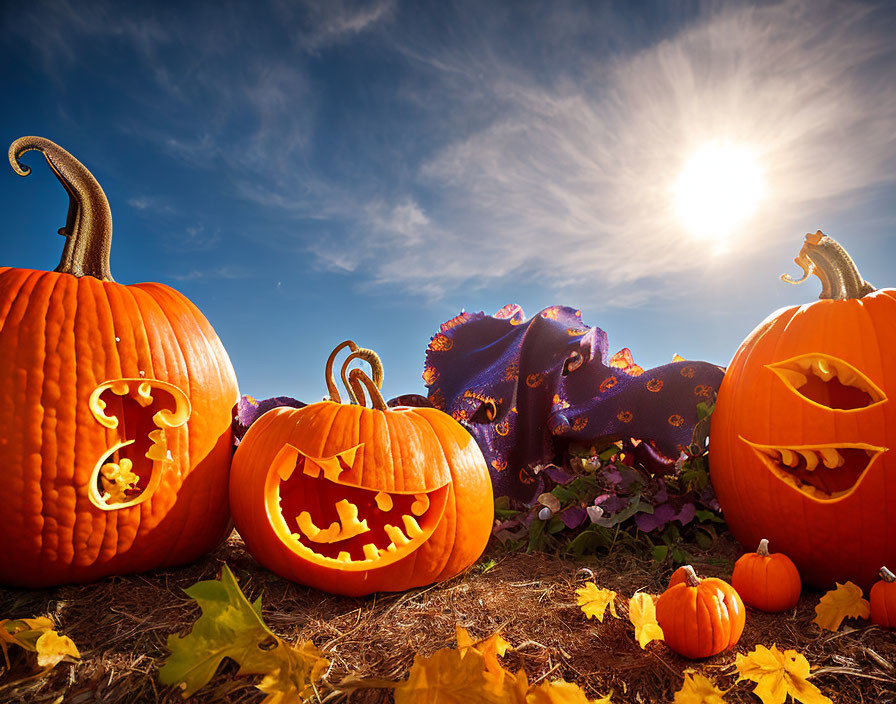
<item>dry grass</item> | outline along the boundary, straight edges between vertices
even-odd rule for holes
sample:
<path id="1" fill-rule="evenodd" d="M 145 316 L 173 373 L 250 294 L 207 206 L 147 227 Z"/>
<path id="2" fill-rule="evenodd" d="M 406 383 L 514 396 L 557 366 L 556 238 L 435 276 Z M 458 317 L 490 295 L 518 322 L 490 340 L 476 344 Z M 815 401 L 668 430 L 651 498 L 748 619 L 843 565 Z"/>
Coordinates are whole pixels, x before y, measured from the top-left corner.
<path id="1" fill-rule="evenodd" d="M 619 592 L 621 602 L 639 589 L 658 594 L 664 586 L 671 569 L 623 552 L 576 563 L 548 554 L 505 553 L 495 545 L 470 572 L 446 583 L 401 594 L 355 599 L 332 596 L 284 581 L 256 565 L 235 533 L 223 546 L 203 560 L 186 567 L 43 591 L 0 590 L 0 618 L 52 614 L 61 632 L 71 636 L 84 657 L 77 665 L 62 664 L 48 676 L 14 688 L 2 684 L 17 672 L 0 674 L 0 702 L 63 702 L 71 704 L 94 702 L 182 702 L 178 691 L 159 685 L 155 674 L 165 656 L 167 635 L 188 630 L 199 611 L 181 590 L 199 580 L 217 578 L 222 562 L 230 565 L 250 599 L 263 595 L 265 621 L 281 637 L 311 639 L 333 660 L 328 680 L 336 683 L 350 671 L 364 677 L 405 678 L 415 654 L 454 645 L 456 623 L 480 637 L 499 630 L 517 647 L 505 658 L 509 669 L 524 667 L 531 680 L 560 677 L 581 684 L 593 698 L 614 689 L 614 702 L 669 702 L 681 684 L 683 670 L 691 667 L 717 680 L 723 689 L 734 683 L 732 652 L 694 663 L 679 657 L 657 642 L 642 651 L 634 641 L 627 620 L 586 621 L 575 603 L 575 588 L 583 582 L 581 566 L 592 570 L 594 582 Z M 812 681 L 838 704 L 896 702 L 896 634 L 872 626 L 827 633 L 811 623 L 819 594 L 806 591 L 795 611 L 774 616 L 751 610 L 737 652 L 748 652 L 758 643 L 800 650 L 817 669 Z M 230 663 L 190 701 L 256 702 L 264 698 L 250 679 L 234 677 L 236 668 Z M 694 563 L 701 575 L 727 577 L 740 549 L 724 536 Z M 350 702 L 391 702 L 391 695 L 381 689 L 356 692 Z M 744 682 L 726 696 L 729 702 L 757 702 Z"/>

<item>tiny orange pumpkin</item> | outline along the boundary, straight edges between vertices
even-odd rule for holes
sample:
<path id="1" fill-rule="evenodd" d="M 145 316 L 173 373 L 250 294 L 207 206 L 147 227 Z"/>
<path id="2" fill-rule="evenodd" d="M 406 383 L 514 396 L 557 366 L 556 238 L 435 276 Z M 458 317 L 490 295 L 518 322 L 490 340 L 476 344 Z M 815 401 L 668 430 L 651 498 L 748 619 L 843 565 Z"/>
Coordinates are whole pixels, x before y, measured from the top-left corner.
<path id="1" fill-rule="evenodd" d="M 358 596 L 379 591 L 399 591 L 450 578 L 470 566 L 482 553 L 490 535 L 494 512 L 491 482 L 487 465 L 473 437 L 450 416 L 434 408 L 388 407 L 379 392 L 383 368 L 377 355 L 346 340 L 331 353 L 326 372 L 329 399 L 301 408 L 275 408 L 251 425 L 235 453 L 230 486 L 233 519 L 251 554 L 265 567 L 290 580 L 333 593 Z M 335 355 L 346 345 L 353 350 L 342 366 L 342 380 L 353 403 L 342 403 L 331 371 Z M 356 367 L 345 378 L 349 363 L 358 358 L 371 364 L 373 379 Z M 366 391 L 373 407 L 366 407 Z"/>
<path id="2" fill-rule="evenodd" d="M 889 628 L 896 628 L 896 575 L 885 566 L 879 572 L 881 579 L 873 585 L 870 594 L 871 618 L 873 623 Z"/>
<path id="3" fill-rule="evenodd" d="M 729 649 L 737 643 L 743 631 L 745 620 L 745 610 L 741 598 L 731 585 L 717 578 L 699 579 L 689 564 L 683 568 L 684 581 L 673 585 L 660 596 L 656 605 L 657 621 L 663 630 L 665 642 L 674 651 L 690 659 L 706 658 Z"/>
<path id="4" fill-rule="evenodd" d="M 801 581 L 799 573 L 792 560 L 782 553 L 770 554 L 768 547 L 768 540 L 762 539 L 756 552 L 746 553 L 736 561 L 732 574 L 731 583 L 746 605 L 770 613 L 782 612 L 792 608 L 798 603 L 801 592 Z"/>

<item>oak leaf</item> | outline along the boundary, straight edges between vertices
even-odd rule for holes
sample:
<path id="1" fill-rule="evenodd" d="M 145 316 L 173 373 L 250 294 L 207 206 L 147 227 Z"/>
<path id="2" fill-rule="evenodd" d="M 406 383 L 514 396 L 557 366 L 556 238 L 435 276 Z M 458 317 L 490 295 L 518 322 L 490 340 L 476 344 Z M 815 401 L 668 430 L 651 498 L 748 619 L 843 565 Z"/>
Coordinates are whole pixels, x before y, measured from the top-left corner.
<path id="1" fill-rule="evenodd" d="M 634 595 L 629 601 L 629 619 L 635 627 L 635 637 L 643 650 L 648 643 L 654 640 L 664 640 L 664 635 L 662 629 L 657 622 L 655 605 L 652 596 L 642 592 Z"/>
<path id="2" fill-rule="evenodd" d="M 314 683 L 318 682 L 329 667 L 329 662 L 312 642 L 306 641 L 297 646 L 281 641 L 276 649 L 271 652 L 271 657 L 280 663 L 279 667 L 265 676 L 257 688 L 268 695 L 261 704 L 291 704 L 311 698 L 315 691 Z"/>
<path id="3" fill-rule="evenodd" d="M 187 636 L 170 635 L 167 643 L 170 654 L 159 673 L 159 679 L 163 684 L 178 685 L 187 699 L 211 680 L 224 658 L 231 658 L 239 664 L 238 675 L 261 674 L 266 675 L 258 687 L 269 696 L 263 701 L 272 704 L 309 696 L 315 682 L 329 664 L 313 644 L 308 642 L 293 646 L 279 639 L 265 624 L 261 616 L 261 599 L 250 603 L 239 587 L 230 569 L 225 564 L 220 580 L 200 581 L 184 591 L 199 604 L 202 613 Z"/>
<path id="4" fill-rule="evenodd" d="M 597 587 L 594 582 L 587 582 L 585 586 L 576 590 L 577 600 L 577 604 L 588 619 L 596 617 L 599 622 L 602 622 L 608 605 L 612 615 L 617 618 L 618 617 L 615 607 L 615 602 L 616 592 L 611 590 Z"/>
<path id="5" fill-rule="evenodd" d="M 686 673 L 683 685 L 674 695 L 673 704 L 726 704 L 724 697 L 725 691 L 720 689 L 708 678 L 698 673 Z"/>
<path id="6" fill-rule="evenodd" d="M 748 680 L 758 683 L 753 692 L 766 704 L 783 704 L 788 696 L 804 704 L 832 704 L 831 700 L 823 695 L 815 686 L 807 681 L 810 673 L 810 665 L 804 656 L 793 650 L 787 650 L 781 653 L 774 643 L 769 649 L 759 644 L 754 651 L 746 655 L 737 654 L 735 665 L 739 676 L 737 681 Z"/>
<path id="7" fill-rule="evenodd" d="M 590 700 L 580 686 L 563 680 L 555 680 L 548 682 L 543 682 L 530 690 L 526 698 L 526 704 L 611 704 L 610 694 L 598 699 Z"/>
<path id="8" fill-rule="evenodd" d="M 464 651 L 448 648 L 437 651 L 428 658 L 419 654 L 415 657 L 407 680 L 395 688 L 395 704 L 503 704 L 507 701 L 502 692 L 495 690 L 493 682 L 486 677 L 484 656 L 473 648 L 467 647 Z"/>
<path id="9" fill-rule="evenodd" d="M 505 677 L 514 677 L 501 666 L 498 656 L 503 656 L 513 646 L 498 633 L 479 641 L 474 641 L 466 630 L 460 626 L 456 626 L 458 648 L 462 658 L 471 647 L 482 655 L 486 672 L 485 676 L 495 692 L 503 691 L 505 687 Z"/>
<path id="10" fill-rule="evenodd" d="M 828 630 L 834 631 L 838 630 L 844 618 L 868 618 L 870 614 L 870 604 L 863 596 L 862 589 L 849 580 L 844 584 L 836 583 L 836 589 L 829 591 L 823 595 L 815 609 L 816 617 L 813 621 L 821 627 Z"/>

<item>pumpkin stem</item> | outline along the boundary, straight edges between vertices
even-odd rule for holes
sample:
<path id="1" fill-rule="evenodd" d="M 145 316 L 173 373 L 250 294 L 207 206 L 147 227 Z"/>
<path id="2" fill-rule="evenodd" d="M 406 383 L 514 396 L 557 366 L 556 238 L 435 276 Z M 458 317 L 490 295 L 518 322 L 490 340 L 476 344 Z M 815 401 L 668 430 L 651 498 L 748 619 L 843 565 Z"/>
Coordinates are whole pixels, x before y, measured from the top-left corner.
<path id="1" fill-rule="evenodd" d="M 683 567 L 685 582 L 688 587 L 696 587 L 700 584 L 701 580 L 697 575 L 694 569 L 691 565 L 687 565 Z"/>
<path id="2" fill-rule="evenodd" d="M 814 273 L 822 283 L 822 291 L 818 299 L 832 300 L 859 299 L 877 289 L 863 279 L 851 257 L 842 246 L 833 239 L 825 235 L 820 230 L 813 234 L 806 234 L 803 246 L 794 261 L 804 272 L 802 278 L 794 279 L 787 273 L 780 278 L 788 283 L 797 284 L 804 282 Z"/>
<path id="3" fill-rule="evenodd" d="M 112 217 L 108 201 L 102 188 L 90 172 L 71 154 L 50 140 L 35 136 L 27 136 L 15 140 L 9 148 L 8 157 L 13 170 L 20 176 L 27 176 L 31 171 L 30 167 L 21 163 L 20 158 L 25 153 L 34 149 L 41 152 L 55 175 L 69 195 L 69 206 L 65 226 L 59 229 L 59 234 L 67 237 L 60 262 L 55 271 L 70 274 L 77 277 L 90 276 L 103 281 L 113 281 L 110 269 L 110 254 L 112 231 Z"/>
<path id="4" fill-rule="evenodd" d="M 770 557 L 769 546 L 769 541 L 766 539 L 762 539 L 756 551 L 760 556 L 765 557 Z"/>
<path id="5" fill-rule="evenodd" d="M 370 365 L 373 375 L 373 380 L 379 389 L 383 385 L 384 371 L 382 363 L 377 353 L 370 349 L 364 348 L 356 348 L 345 360 L 341 369 L 340 375 L 344 386 L 348 392 L 352 403 L 364 405 L 363 400 L 359 401 L 354 392 L 356 387 L 352 386 L 347 376 L 348 367 L 349 363 L 355 359 L 361 359 Z"/>
<path id="6" fill-rule="evenodd" d="M 350 371 L 349 376 L 349 382 L 351 391 L 353 395 L 360 399 L 358 402 L 361 405 L 366 405 L 363 391 L 361 387 L 362 383 L 367 390 L 371 398 L 371 407 L 382 412 L 388 410 L 388 406 L 385 401 L 374 380 L 371 379 L 363 370 L 355 368 Z"/>
<path id="7" fill-rule="evenodd" d="M 883 566 L 879 571 L 879 575 L 885 582 L 889 583 L 893 583 L 896 579 L 896 575 L 885 566 Z"/>
<path id="8" fill-rule="evenodd" d="M 325 371 L 325 379 L 329 394 L 327 399 L 341 404 L 341 397 L 339 393 L 333 373 L 333 365 L 336 357 L 340 351 L 346 347 L 350 348 L 352 352 L 357 352 L 359 348 L 357 344 L 351 340 L 345 340 L 334 348 L 330 354 L 327 361 Z"/>

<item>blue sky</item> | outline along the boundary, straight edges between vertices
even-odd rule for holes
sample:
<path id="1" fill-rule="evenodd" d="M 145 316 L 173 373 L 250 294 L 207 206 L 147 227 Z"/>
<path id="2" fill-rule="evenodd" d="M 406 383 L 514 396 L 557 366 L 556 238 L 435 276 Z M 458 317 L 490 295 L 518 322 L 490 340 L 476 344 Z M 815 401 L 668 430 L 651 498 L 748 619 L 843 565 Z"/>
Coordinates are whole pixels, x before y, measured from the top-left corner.
<path id="1" fill-rule="evenodd" d="M 520 303 L 529 315 L 556 303 L 581 309 L 585 322 L 608 331 L 612 350 L 628 345 L 644 367 L 668 362 L 674 353 L 725 365 L 748 332 L 777 307 L 814 300 L 818 284 L 793 288 L 777 280 L 792 264 L 804 233 L 821 229 L 844 244 L 873 284 L 895 285 L 896 146 L 896 13 L 882 4 L 822 2 L 517 2 L 287 1 L 244 3 L 107 3 L 82 1 L 3 4 L 0 133 L 8 142 L 27 133 L 48 137 L 72 152 L 91 169 L 109 195 L 114 221 L 112 271 L 118 282 L 163 281 L 188 295 L 210 319 L 231 355 L 243 391 L 259 397 L 288 394 L 313 402 L 325 393 L 321 372 L 328 350 L 347 336 L 380 352 L 386 365 L 386 395 L 421 392 L 424 349 L 441 322 L 463 309 L 494 312 L 506 303 Z M 764 177 L 764 195 L 751 218 L 727 238 L 699 239 L 682 226 L 671 190 L 689 157 L 709 142 L 743 145 L 754 154 Z M 67 196 L 46 167 L 23 180 L 8 169 L 0 177 L 4 265 L 53 269 L 61 251 Z"/>

